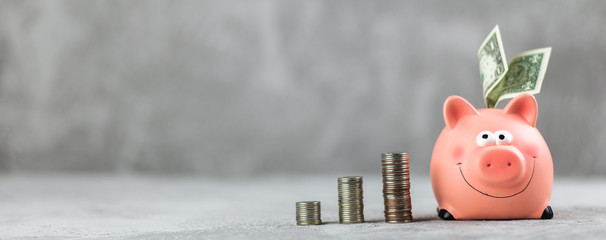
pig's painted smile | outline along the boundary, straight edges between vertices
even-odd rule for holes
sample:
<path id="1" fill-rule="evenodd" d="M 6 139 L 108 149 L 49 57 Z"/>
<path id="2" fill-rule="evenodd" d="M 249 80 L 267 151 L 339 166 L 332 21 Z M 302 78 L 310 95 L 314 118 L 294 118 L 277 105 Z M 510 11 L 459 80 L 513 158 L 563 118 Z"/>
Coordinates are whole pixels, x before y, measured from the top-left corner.
<path id="1" fill-rule="evenodd" d="M 531 175 L 525 187 L 520 191 L 516 193 L 510 195 L 502 196 L 496 196 L 488 194 L 479 190 L 469 183 L 465 177 L 465 176 L 461 168 L 462 163 L 457 163 L 456 165 L 460 166 L 459 167 L 460 172 L 463 179 L 471 188 L 480 193 L 487 196 L 494 198 L 507 198 L 515 196 L 525 191 L 529 185 L 533 178 L 536 162 L 536 157 L 532 156 L 533 161 L 533 165 Z"/>

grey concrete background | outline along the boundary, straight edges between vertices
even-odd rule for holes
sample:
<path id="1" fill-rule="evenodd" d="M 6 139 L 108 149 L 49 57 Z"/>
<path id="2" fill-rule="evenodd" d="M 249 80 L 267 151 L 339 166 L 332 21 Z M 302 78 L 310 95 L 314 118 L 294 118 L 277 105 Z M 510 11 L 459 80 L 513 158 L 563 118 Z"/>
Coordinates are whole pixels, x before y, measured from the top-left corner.
<path id="1" fill-rule="evenodd" d="M 606 145 L 606 101 L 604 97 L 606 68 L 606 4 L 599 1 L 273 1 L 222 1 L 0 1 L 0 169 L 6 172 L 132 172 L 234 176 L 270 173 L 327 172 L 377 172 L 380 152 L 402 150 L 410 152 L 414 172 L 427 174 L 433 142 L 444 125 L 441 112 L 444 99 L 451 94 L 461 95 L 478 107 L 483 106 L 476 54 L 482 40 L 495 24 L 499 24 L 508 58 L 528 49 L 552 46 L 553 52 L 542 91 L 537 97 L 540 109 L 538 125 L 551 149 L 557 175 L 606 175 L 606 160 L 600 155 Z"/>

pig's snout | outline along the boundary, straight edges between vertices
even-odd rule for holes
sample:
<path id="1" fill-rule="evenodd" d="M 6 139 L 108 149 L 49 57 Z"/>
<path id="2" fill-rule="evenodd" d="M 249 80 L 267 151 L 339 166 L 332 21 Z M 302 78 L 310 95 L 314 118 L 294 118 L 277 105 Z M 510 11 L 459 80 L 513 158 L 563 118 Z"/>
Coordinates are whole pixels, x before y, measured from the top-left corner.
<path id="1" fill-rule="evenodd" d="M 480 153 L 478 165 L 480 175 L 489 185 L 496 186 L 506 186 L 513 185 L 522 179 L 525 170 L 524 159 L 520 151 L 511 146 L 494 146 L 486 148 Z"/>

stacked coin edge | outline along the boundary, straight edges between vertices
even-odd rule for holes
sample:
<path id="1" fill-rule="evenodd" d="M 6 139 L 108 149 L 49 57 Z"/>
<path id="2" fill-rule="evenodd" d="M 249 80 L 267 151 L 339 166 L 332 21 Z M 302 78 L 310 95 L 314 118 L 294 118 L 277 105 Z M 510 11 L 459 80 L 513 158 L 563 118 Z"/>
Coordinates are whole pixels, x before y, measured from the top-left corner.
<path id="1" fill-rule="evenodd" d="M 350 176 L 346 177 L 342 177 L 338 178 L 338 194 L 339 216 L 339 223 L 344 224 L 363 223 L 364 219 L 363 188 L 362 189 L 363 182 L 363 178 L 360 176 Z"/>
<path id="2" fill-rule="evenodd" d="M 296 221 L 297 225 L 321 225 L 321 207 L 319 201 L 301 201 L 296 203 Z"/>
<path id="3" fill-rule="evenodd" d="M 395 223 L 412 222 L 412 214 L 410 192 L 409 160 L 408 153 L 404 152 L 389 152 L 381 154 L 382 166 L 383 188 L 384 205 L 385 209 L 384 213 L 386 222 L 391 223 Z"/>

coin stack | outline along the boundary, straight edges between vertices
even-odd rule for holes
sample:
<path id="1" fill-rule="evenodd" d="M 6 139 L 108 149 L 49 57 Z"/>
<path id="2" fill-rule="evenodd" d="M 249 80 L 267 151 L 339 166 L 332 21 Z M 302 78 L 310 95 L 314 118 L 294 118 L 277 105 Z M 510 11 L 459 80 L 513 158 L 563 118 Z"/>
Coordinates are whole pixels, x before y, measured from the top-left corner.
<path id="1" fill-rule="evenodd" d="M 412 220 L 409 173 L 409 162 L 408 153 L 402 152 L 381 153 L 382 163 L 383 192 L 385 212 L 384 210 L 386 222 L 391 223 L 396 223 L 411 222 Z"/>
<path id="2" fill-rule="evenodd" d="M 296 202 L 296 219 L 297 225 L 321 225 L 321 218 L 320 214 L 321 212 L 320 205 L 320 201 L 302 201 L 300 202 Z"/>
<path id="3" fill-rule="evenodd" d="M 342 177 L 338 178 L 338 195 L 339 215 L 340 223 L 344 224 L 359 223 L 364 223 L 364 217 L 363 213 L 364 209 L 363 201 L 362 178 L 361 176 L 349 176 L 347 177 Z"/>

